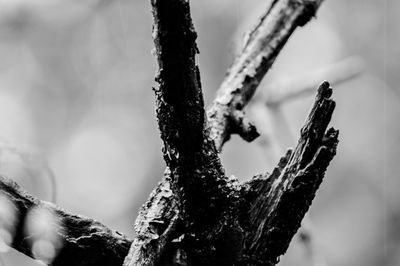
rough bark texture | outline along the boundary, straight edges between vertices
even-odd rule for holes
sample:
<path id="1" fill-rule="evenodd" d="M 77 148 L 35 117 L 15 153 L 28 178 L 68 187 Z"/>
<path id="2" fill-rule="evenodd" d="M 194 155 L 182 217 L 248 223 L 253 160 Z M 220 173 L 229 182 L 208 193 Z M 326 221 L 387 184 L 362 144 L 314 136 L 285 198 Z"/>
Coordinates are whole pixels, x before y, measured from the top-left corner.
<path id="1" fill-rule="evenodd" d="M 19 188 L 17 184 L 11 180 L 0 176 L 0 191 L 9 198 L 14 205 L 17 219 L 15 226 L 15 231 L 12 243 L 13 248 L 28 256 L 33 257 L 29 241 L 30 236 L 26 235 L 25 226 L 25 220 L 29 210 L 35 207 L 46 208 L 56 215 L 60 223 L 57 229 L 58 236 L 63 243 L 63 247 L 59 252 L 52 265 L 55 266 L 68 266 L 72 265 L 83 266 L 89 265 L 104 266 L 121 266 L 132 242 L 118 232 L 109 229 L 97 221 L 81 216 L 70 214 L 63 210 L 48 202 L 40 201 L 31 196 Z"/>
<path id="2" fill-rule="evenodd" d="M 190 16 L 189 3 L 183 0 L 173 0 L 169 1 L 155 0 L 152 3 L 155 23 L 153 35 L 155 39 L 155 43 L 159 68 L 159 73 L 156 79 L 159 84 L 159 88 L 155 90 L 157 101 L 156 111 L 161 135 L 164 145 L 163 149 L 164 157 L 171 174 L 172 190 L 179 199 L 181 210 L 187 224 L 202 222 L 198 226 L 210 225 L 220 220 L 219 214 L 224 210 L 219 209 L 221 205 L 220 201 L 226 201 L 230 194 L 229 190 L 217 190 L 218 185 L 225 186 L 227 182 L 216 151 L 206 129 L 204 105 L 198 68 L 195 63 L 195 56 L 198 51 L 195 41 L 197 36 L 194 30 Z M 204 221 L 204 215 L 215 214 L 208 221 Z"/>
<path id="3" fill-rule="evenodd" d="M 254 94 L 257 87 L 272 65 L 280 51 L 293 32 L 298 26 L 302 26 L 310 20 L 315 14 L 323 0 L 274 0 L 253 30 L 249 33 L 242 52 L 236 59 L 220 87 L 218 91 L 217 96 L 208 112 L 209 121 L 211 125 L 211 135 L 215 142 L 217 149 L 221 150 L 223 143 L 229 139 L 232 133 L 238 133 L 246 140 L 250 141 L 257 137 L 258 133 L 253 126 L 247 122 L 242 126 L 243 109 Z"/>
<path id="4" fill-rule="evenodd" d="M 275 265 L 288 246 L 309 207 L 329 163 L 335 154 L 338 134 L 333 128 L 326 132 L 335 104 L 330 98 L 332 92 L 327 81 L 320 86 L 314 105 L 303 129 L 297 147 L 284 156 L 272 173 L 259 176 L 242 185 L 233 177 L 226 177 L 217 153 L 231 134 L 238 133 L 249 142 L 259 135 L 243 111 L 261 80 L 296 27 L 304 24 L 314 15 L 322 0 L 272 0 L 265 13 L 256 26 L 249 34 L 243 50 L 232 66 L 206 116 L 201 88 L 199 70 L 194 59 L 198 51 L 195 40 L 197 36 L 191 20 L 188 0 L 151 0 L 154 19 L 153 33 L 159 70 L 156 80 L 159 86 L 155 89 L 157 118 L 163 145 L 163 153 L 167 166 L 163 179 L 143 206 L 135 223 L 136 236 L 132 243 L 121 235 L 90 219 L 69 214 L 48 203 L 40 202 L 18 189 L 17 185 L 6 179 L 1 179 L 0 190 L 5 192 L 18 207 L 18 232 L 13 242 L 13 247 L 31 257 L 32 255 L 22 230 L 25 215 L 31 207 L 39 205 L 53 210 L 63 223 L 58 232 L 65 244 L 52 265 L 108 266 L 117 265 L 132 266 L 173 265 Z"/>
<path id="5" fill-rule="evenodd" d="M 332 129 L 326 130 L 336 103 L 330 99 L 332 91 L 329 87 L 329 83 L 325 82 L 319 87 L 315 102 L 306 122 L 301 131 L 301 135 L 297 145 L 293 152 L 289 150 L 269 177 L 259 177 L 244 186 L 244 195 L 246 199 L 242 224 L 246 232 L 243 259 L 247 265 L 274 265 L 278 262 L 279 258 L 286 250 L 292 238 L 300 226 L 302 220 L 310 205 L 321 182 L 328 165 L 336 153 L 338 131 Z"/>
<path id="6" fill-rule="evenodd" d="M 155 24 L 153 28 L 159 72 L 156 79 L 160 86 L 155 91 L 157 99 L 157 117 L 162 139 L 164 144 L 163 151 L 170 176 L 163 182 L 170 182 L 169 186 L 162 183 L 159 188 L 170 187 L 176 199 L 176 210 L 172 211 L 181 217 L 181 229 L 176 234 L 181 235 L 179 242 L 181 247 L 179 253 L 185 252 L 187 261 L 197 262 L 203 265 L 210 262 L 214 264 L 217 260 L 214 246 L 218 244 L 218 236 L 230 222 L 231 213 L 235 208 L 235 191 L 230 184 L 230 180 L 226 178 L 213 143 L 209 136 L 205 121 L 205 113 L 198 69 L 195 63 L 195 56 L 198 51 L 195 41 L 197 36 L 194 30 L 190 16 L 189 3 L 183 0 L 173 0 L 169 1 L 155 0 L 152 3 Z M 148 248 L 140 248 L 146 252 L 138 252 L 131 248 L 132 258 L 125 261 L 125 265 L 153 265 L 159 258 L 147 253 Z M 148 229 L 144 228 L 138 219 L 139 229 L 138 241 L 148 246 L 150 242 Z M 156 206 L 162 207 L 161 214 L 165 208 L 171 207 L 155 200 L 157 195 L 150 200 L 149 206 L 151 210 Z M 165 235 L 164 228 L 159 227 L 157 236 Z M 155 246 L 162 246 L 162 238 L 157 237 Z M 162 224 L 172 224 L 169 216 Z M 173 259 L 165 258 L 167 262 Z"/>

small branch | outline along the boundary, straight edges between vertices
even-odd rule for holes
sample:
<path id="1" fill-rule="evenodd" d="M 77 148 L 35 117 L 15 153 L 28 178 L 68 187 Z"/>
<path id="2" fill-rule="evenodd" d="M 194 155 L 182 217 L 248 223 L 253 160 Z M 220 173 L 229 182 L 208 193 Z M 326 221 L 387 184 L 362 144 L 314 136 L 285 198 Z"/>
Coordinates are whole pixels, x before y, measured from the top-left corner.
<path id="1" fill-rule="evenodd" d="M 238 121 L 234 118 L 236 109 L 241 111 L 248 103 L 262 79 L 271 67 L 277 56 L 293 32 L 298 26 L 302 26 L 312 18 L 323 0 L 274 0 L 256 26 L 250 33 L 242 52 L 236 59 L 223 82 L 217 92 L 217 96 L 208 112 L 209 123 L 211 128 L 211 138 L 213 139 L 218 150 L 221 150 L 223 143 L 229 139 L 231 134 L 236 132 L 232 131 L 233 128 L 240 128 L 242 126 L 232 125 L 232 121 Z"/>
<path id="2" fill-rule="evenodd" d="M 321 80 L 328 79 L 333 87 L 335 86 L 359 76 L 363 71 L 364 65 L 361 59 L 357 57 L 351 57 L 319 69 L 309 75 L 307 75 L 303 78 L 299 79 L 292 78 L 292 77 L 275 82 L 270 85 L 267 92 L 259 100 L 265 100 L 265 103 L 269 106 L 277 106 L 285 102 L 299 97 L 305 95 L 314 93 L 315 87 L 319 84 Z"/>
<path id="3" fill-rule="evenodd" d="M 247 194 L 256 196 L 250 198 L 248 205 L 244 208 L 242 217 L 248 217 L 241 222 L 246 229 L 244 252 L 244 262 L 253 265 L 274 265 L 279 261 L 279 257 L 286 251 L 292 238 L 300 226 L 302 220 L 309 207 L 322 180 L 328 165 L 336 153 L 338 131 L 332 129 L 326 130 L 329 123 L 336 103 L 330 99 L 332 91 L 329 87 L 329 83 L 325 82 L 319 88 L 313 107 L 301 131 L 301 135 L 298 143 L 292 154 L 288 153 L 269 177 L 245 185 Z"/>
<path id="4" fill-rule="evenodd" d="M 80 216 L 70 214 L 48 202 L 40 201 L 20 189 L 18 185 L 13 181 L 4 177 L 0 177 L 0 191 L 14 204 L 17 219 L 11 247 L 28 256 L 34 258 L 29 242 L 30 236 L 25 233 L 25 220 L 29 211 L 35 207 L 45 208 L 55 214 L 60 223 L 55 230 L 62 242 L 63 246 L 55 258 L 51 265 L 56 266 L 68 266 L 72 265 L 81 266 L 120 266 L 128 252 L 131 241 L 126 238 L 121 234 L 115 231 L 109 229 L 97 221 Z"/>
<path id="5" fill-rule="evenodd" d="M 50 184 L 50 199 L 52 203 L 57 203 L 57 198 L 58 190 L 57 186 L 56 177 L 53 171 L 50 167 L 47 161 L 43 156 L 43 155 L 37 152 L 33 152 L 29 151 L 25 148 L 6 142 L 0 142 L 0 165 L 2 165 L 2 159 L 3 153 L 8 152 L 19 157 L 24 165 L 24 167 L 29 170 L 29 174 L 34 177 L 38 177 L 43 178 L 43 176 L 47 179 Z"/>
<path id="6" fill-rule="evenodd" d="M 255 126 L 247 117 L 243 111 L 236 110 L 232 112 L 231 120 L 232 118 L 231 125 L 232 125 L 231 132 L 239 135 L 245 140 L 249 142 L 250 142 L 259 137 L 259 134 Z"/>

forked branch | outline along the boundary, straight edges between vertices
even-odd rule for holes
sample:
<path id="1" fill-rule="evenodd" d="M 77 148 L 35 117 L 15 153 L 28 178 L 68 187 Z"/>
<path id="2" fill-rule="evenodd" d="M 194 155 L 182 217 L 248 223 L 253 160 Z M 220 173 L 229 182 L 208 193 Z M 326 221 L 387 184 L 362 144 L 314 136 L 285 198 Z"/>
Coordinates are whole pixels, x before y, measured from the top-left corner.
<path id="1" fill-rule="evenodd" d="M 199 71 L 194 60 L 197 52 L 196 35 L 191 20 L 188 0 L 152 0 L 154 20 L 154 35 L 159 71 L 156 79 L 160 86 L 155 90 L 157 101 L 157 117 L 163 143 L 163 154 L 168 167 L 163 180 L 143 207 L 137 219 L 135 228 L 137 235 L 124 262 L 124 266 L 184 265 L 274 265 L 289 244 L 312 200 L 326 169 L 336 150 L 337 132 L 331 129 L 325 132 L 335 105 L 330 98 L 329 84 L 325 83 L 320 87 L 316 103 L 303 129 L 299 143 L 293 153 L 288 153 L 270 177 L 257 179 L 247 184 L 240 190 L 237 180 L 226 177 L 217 154 L 232 133 L 238 133 L 249 141 L 258 136 L 255 128 L 245 116 L 243 111 L 261 80 L 294 30 L 305 23 L 314 15 L 322 0 L 273 0 L 263 17 L 250 34 L 242 52 L 237 58 L 220 88 L 217 96 L 208 113 L 208 121 L 206 121 Z M 6 179 L 1 179 L 0 188 L 17 203 L 19 216 L 18 223 L 19 229 L 28 209 L 34 206 L 42 206 L 52 209 L 64 224 L 57 232 L 66 244 L 54 261 L 53 265 L 75 265 L 82 266 L 121 265 L 131 241 L 90 219 L 68 214 L 53 206 L 31 198 Z M 20 228 L 12 246 L 25 254 L 32 256 Z"/>

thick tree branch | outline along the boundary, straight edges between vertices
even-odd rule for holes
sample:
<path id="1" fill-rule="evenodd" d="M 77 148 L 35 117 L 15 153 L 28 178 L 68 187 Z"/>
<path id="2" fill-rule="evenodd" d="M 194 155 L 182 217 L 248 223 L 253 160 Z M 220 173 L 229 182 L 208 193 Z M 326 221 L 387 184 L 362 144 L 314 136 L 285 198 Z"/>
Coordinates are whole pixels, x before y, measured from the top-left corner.
<path id="1" fill-rule="evenodd" d="M 164 143 L 164 158 L 169 167 L 175 169 L 188 161 L 193 168 L 193 157 L 202 149 L 204 122 L 204 106 L 198 69 L 195 63 L 195 56 L 198 52 L 195 40 L 197 36 L 191 21 L 188 1 L 178 0 L 160 1 L 152 0 L 152 6 L 154 21 L 153 33 L 159 70 L 156 80 L 160 86 L 155 90 L 157 98 L 157 116 L 162 139 Z M 177 179 L 178 183 L 183 182 Z"/>
<path id="2" fill-rule="evenodd" d="M 319 88 L 314 105 L 302 129 L 299 141 L 293 153 L 289 151 L 274 170 L 271 175 L 253 180 L 244 186 L 244 197 L 248 199 L 247 205 L 243 210 L 242 223 L 246 231 L 244 250 L 244 262 L 253 265 L 274 265 L 278 262 L 279 258 L 286 250 L 292 238 L 300 226 L 302 220 L 309 207 L 322 180 L 325 172 L 336 151 L 338 132 L 332 128 L 326 131 L 328 125 L 336 103 L 330 99 L 332 91 L 329 87 L 329 83 L 325 82 Z"/>
<path id="3" fill-rule="evenodd" d="M 235 118 L 236 111 L 243 111 L 243 109 L 251 98 L 262 79 L 271 67 L 277 56 L 293 32 L 298 26 L 302 26 L 312 18 L 323 0 L 274 0 L 256 26 L 250 33 L 242 52 L 236 59 L 223 82 L 218 90 L 217 96 L 208 112 L 208 116 L 211 129 L 211 136 L 218 150 L 221 150 L 223 143 L 229 139 L 232 133 L 238 133 L 247 140 L 251 140 L 257 137 L 258 133 L 251 126 L 247 132 L 237 131 L 244 127 L 234 123 L 241 120 Z"/>
<path id="4" fill-rule="evenodd" d="M 156 79 L 160 86 L 155 90 L 157 98 L 157 118 L 164 146 L 163 150 L 166 163 L 170 171 L 173 192 L 178 198 L 181 213 L 188 224 L 197 222 L 213 225 L 213 219 L 219 220 L 221 201 L 226 201 L 230 193 L 225 176 L 216 151 L 206 129 L 204 105 L 198 68 L 195 63 L 195 56 L 198 52 L 195 40 L 197 36 L 191 20 L 189 2 L 184 0 L 153 0 L 152 5 L 155 24 L 153 33 L 159 67 L 159 73 Z M 210 215 L 210 213 L 216 214 L 213 218 L 204 221 L 204 215 Z"/>
<path id="5" fill-rule="evenodd" d="M 188 260 L 197 261 L 203 261 L 203 265 L 216 259 L 214 255 L 217 236 L 229 222 L 234 203 L 233 199 L 236 191 L 232 185 L 232 181 L 226 178 L 213 142 L 210 138 L 206 127 L 204 106 L 201 88 L 199 71 L 195 61 L 195 56 L 198 52 L 195 41 L 197 36 L 191 20 L 189 2 L 185 0 L 153 0 L 152 5 L 154 20 L 154 28 L 153 32 L 159 69 L 156 80 L 160 86 L 155 91 L 157 99 L 156 111 L 162 140 L 164 145 L 163 151 L 165 160 L 168 168 L 166 176 L 155 191 L 136 221 L 135 230 L 139 233 L 136 238 L 124 265 L 154 265 L 161 259 L 167 264 L 178 251 L 188 253 Z M 182 248 L 176 249 L 169 255 L 161 258 L 165 245 L 173 236 L 182 235 L 177 241 Z M 176 230 L 176 224 L 181 223 L 181 230 Z M 160 213 L 155 218 L 152 213 Z"/>
<path id="6" fill-rule="evenodd" d="M 70 214 L 50 203 L 36 199 L 20 189 L 18 185 L 12 180 L 0 176 L 0 191 L 14 204 L 16 217 L 15 229 L 11 246 L 20 252 L 30 257 L 34 258 L 29 241 L 31 236 L 26 234 L 25 226 L 25 222 L 28 212 L 33 208 L 38 207 L 46 209 L 54 213 L 59 221 L 56 232 L 61 241 L 63 246 L 55 258 L 51 265 L 56 266 L 68 266 L 72 265 L 81 266 L 120 266 L 128 252 L 131 241 L 118 232 L 109 229 L 97 221 L 80 216 Z"/>

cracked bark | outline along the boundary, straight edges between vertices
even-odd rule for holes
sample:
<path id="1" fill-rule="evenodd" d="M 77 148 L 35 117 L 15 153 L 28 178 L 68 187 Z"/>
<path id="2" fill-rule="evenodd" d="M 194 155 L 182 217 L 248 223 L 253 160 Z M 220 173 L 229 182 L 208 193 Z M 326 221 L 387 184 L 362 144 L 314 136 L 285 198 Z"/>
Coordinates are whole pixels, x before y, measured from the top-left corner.
<path id="1" fill-rule="evenodd" d="M 243 209 L 243 217 L 241 221 L 246 233 L 243 258 L 247 265 L 275 265 L 278 261 L 280 256 L 286 251 L 292 238 L 300 226 L 301 222 L 311 203 L 321 183 L 328 165 L 336 153 L 336 148 L 338 140 L 338 132 L 332 128 L 326 130 L 336 103 L 330 98 L 332 93 L 329 83 L 325 82 L 319 87 L 313 107 L 301 131 L 301 135 L 297 145 L 293 152 L 289 150 L 271 174 L 257 177 L 244 186 L 243 196 L 246 200 Z"/>
<path id="2" fill-rule="evenodd" d="M 25 203 L 17 206 L 20 214 L 18 224 L 22 224 L 28 209 L 36 205 L 52 209 L 64 222 L 59 234 L 66 244 L 52 265 L 121 265 L 124 259 L 124 266 L 167 265 L 275 265 L 288 246 L 312 200 L 329 163 L 335 154 L 337 141 L 337 132 L 333 129 L 326 131 L 335 104 L 330 98 L 331 90 L 326 82 L 320 86 L 314 106 L 302 130 L 299 142 L 293 153 L 289 151 L 270 175 L 261 175 L 242 185 L 234 178 L 226 178 L 218 153 L 231 134 L 237 133 L 250 142 L 259 135 L 245 114 L 244 109 L 261 80 L 296 27 L 304 25 L 315 13 L 322 1 L 314 0 L 273 0 L 256 26 L 249 34 L 242 52 L 237 58 L 220 88 L 216 98 L 206 115 L 201 88 L 199 71 L 194 59 L 198 51 L 195 41 L 197 36 L 191 20 L 189 2 L 185 0 L 151 0 L 155 24 L 153 32 L 159 69 L 156 79 L 159 85 L 155 90 L 157 105 L 157 117 L 163 146 L 163 153 L 167 166 L 163 179 L 143 206 L 135 223 L 136 236 L 133 242 L 93 220 L 69 214 L 48 203 L 41 202 L 27 195 L 6 179 L 1 179 L 0 188 L 8 193 L 18 203 L 22 198 Z M 21 233 L 13 243 L 13 247 L 32 257 Z"/>

